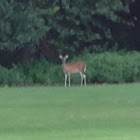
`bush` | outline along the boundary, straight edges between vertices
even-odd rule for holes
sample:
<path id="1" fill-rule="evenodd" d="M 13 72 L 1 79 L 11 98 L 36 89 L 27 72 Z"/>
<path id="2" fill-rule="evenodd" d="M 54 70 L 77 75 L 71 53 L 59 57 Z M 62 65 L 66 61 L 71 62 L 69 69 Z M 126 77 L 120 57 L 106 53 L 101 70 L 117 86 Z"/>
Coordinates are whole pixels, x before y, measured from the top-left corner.
<path id="1" fill-rule="evenodd" d="M 73 61 L 82 60 L 84 60 L 87 64 L 87 69 L 86 73 L 88 82 L 91 83 L 113 83 L 133 82 L 135 82 L 140 81 L 140 64 L 137 62 L 140 62 L 140 53 L 138 52 L 134 52 L 134 51 L 132 52 L 105 52 L 97 54 L 93 53 L 92 54 L 88 53 L 80 55 L 77 57 L 73 59 Z"/>
<path id="2" fill-rule="evenodd" d="M 70 61 L 74 61 L 81 60 L 85 61 L 87 65 L 87 69 L 86 73 L 87 77 L 87 82 L 90 83 L 117 83 L 132 82 L 136 82 L 140 81 L 140 53 L 138 52 L 105 52 L 97 54 L 93 53 L 92 54 L 87 52 L 86 52 L 70 60 Z M 64 76 L 61 65 L 54 64 L 49 62 L 44 59 L 40 59 L 42 60 L 32 60 L 27 62 L 23 64 L 20 64 L 16 66 L 15 65 L 10 69 L 0 66 L 0 84 L 3 85 L 19 85 L 23 84 L 28 85 L 36 84 L 49 85 L 63 85 L 64 83 Z M 80 84 L 80 75 L 74 75 L 74 73 L 71 77 L 71 84 Z"/>
<path id="3" fill-rule="evenodd" d="M 8 86 L 14 85 L 18 85 L 23 83 L 24 81 L 24 76 L 20 70 L 14 65 L 13 68 L 9 69 L 8 69 L 4 67 L 0 66 L 0 85 L 10 85 Z"/>
<path id="4" fill-rule="evenodd" d="M 76 60 L 84 60 L 87 64 L 87 70 L 86 75 L 87 73 L 87 79 L 89 83 L 97 82 L 98 83 L 103 83 L 105 82 L 110 83 L 114 83 L 131 82 L 135 82 L 140 81 L 140 63 L 139 65 L 140 59 L 140 53 L 138 52 L 102 52 L 104 53 L 97 54 L 91 53 L 93 54 L 88 53 L 80 56 L 76 58 L 73 59 Z"/>
<path id="5" fill-rule="evenodd" d="M 33 60 L 27 63 L 20 65 L 19 66 L 22 70 L 22 71 L 25 76 L 25 84 L 38 84 L 51 85 L 58 84 L 62 83 L 62 79 L 63 75 L 62 70 L 60 66 L 61 65 L 57 65 L 49 62 L 44 59 L 40 59 L 42 60 Z"/>

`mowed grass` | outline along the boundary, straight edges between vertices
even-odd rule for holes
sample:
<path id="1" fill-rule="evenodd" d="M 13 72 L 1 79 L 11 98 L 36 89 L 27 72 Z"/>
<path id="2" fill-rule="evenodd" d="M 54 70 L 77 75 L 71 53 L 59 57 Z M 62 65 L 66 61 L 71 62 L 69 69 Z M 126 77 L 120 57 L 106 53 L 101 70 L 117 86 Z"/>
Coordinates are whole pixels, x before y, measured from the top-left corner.
<path id="1" fill-rule="evenodd" d="M 84 87 L 72 87 L 68 88 L 60 87 L 27 87 L 23 88 L 19 87 L 5 88 L 0 88 L 0 140 L 139 140 L 140 138 L 140 84 L 139 83 L 135 84 L 111 85 L 96 85 Z"/>

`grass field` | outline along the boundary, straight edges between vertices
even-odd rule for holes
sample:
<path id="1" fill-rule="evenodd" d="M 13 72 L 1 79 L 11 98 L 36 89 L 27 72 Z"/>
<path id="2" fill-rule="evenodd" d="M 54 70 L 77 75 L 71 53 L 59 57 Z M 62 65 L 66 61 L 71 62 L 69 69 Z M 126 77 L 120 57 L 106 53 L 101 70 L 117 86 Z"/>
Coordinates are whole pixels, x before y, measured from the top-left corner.
<path id="1" fill-rule="evenodd" d="M 73 87 L 69 88 L 57 87 L 30 87 L 20 88 L 16 87 L 8 88 L 0 88 L 0 140 L 140 140 L 140 84 L 138 83 L 136 84 L 110 85 L 96 85 L 84 87 Z"/>

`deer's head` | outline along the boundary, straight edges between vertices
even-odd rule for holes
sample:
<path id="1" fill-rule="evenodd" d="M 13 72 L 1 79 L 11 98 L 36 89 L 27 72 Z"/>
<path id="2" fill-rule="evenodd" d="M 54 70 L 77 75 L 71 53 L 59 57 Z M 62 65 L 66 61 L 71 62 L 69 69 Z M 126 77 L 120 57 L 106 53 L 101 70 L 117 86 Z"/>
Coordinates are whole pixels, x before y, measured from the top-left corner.
<path id="1" fill-rule="evenodd" d="M 67 55 L 63 56 L 60 54 L 59 57 L 61 59 L 63 64 L 65 64 L 67 59 L 68 59 L 69 55 L 65 54 Z"/>

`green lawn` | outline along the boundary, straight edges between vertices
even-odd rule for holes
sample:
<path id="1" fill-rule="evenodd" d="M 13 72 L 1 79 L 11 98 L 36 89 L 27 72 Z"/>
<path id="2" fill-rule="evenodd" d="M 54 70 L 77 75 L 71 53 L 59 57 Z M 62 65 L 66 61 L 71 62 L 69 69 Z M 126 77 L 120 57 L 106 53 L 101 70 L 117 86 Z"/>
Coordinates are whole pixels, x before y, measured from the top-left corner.
<path id="1" fill-rule="evenodd" d="M 8 88 L 0 88 L 0 140 L 140 140 L 140 83 L 135 84 L 113 85 L 96 85 L 84 87 L 73 87 L 69 88 L 59 87 L 30 87 L 20 88 L 16 87 Z"/>

